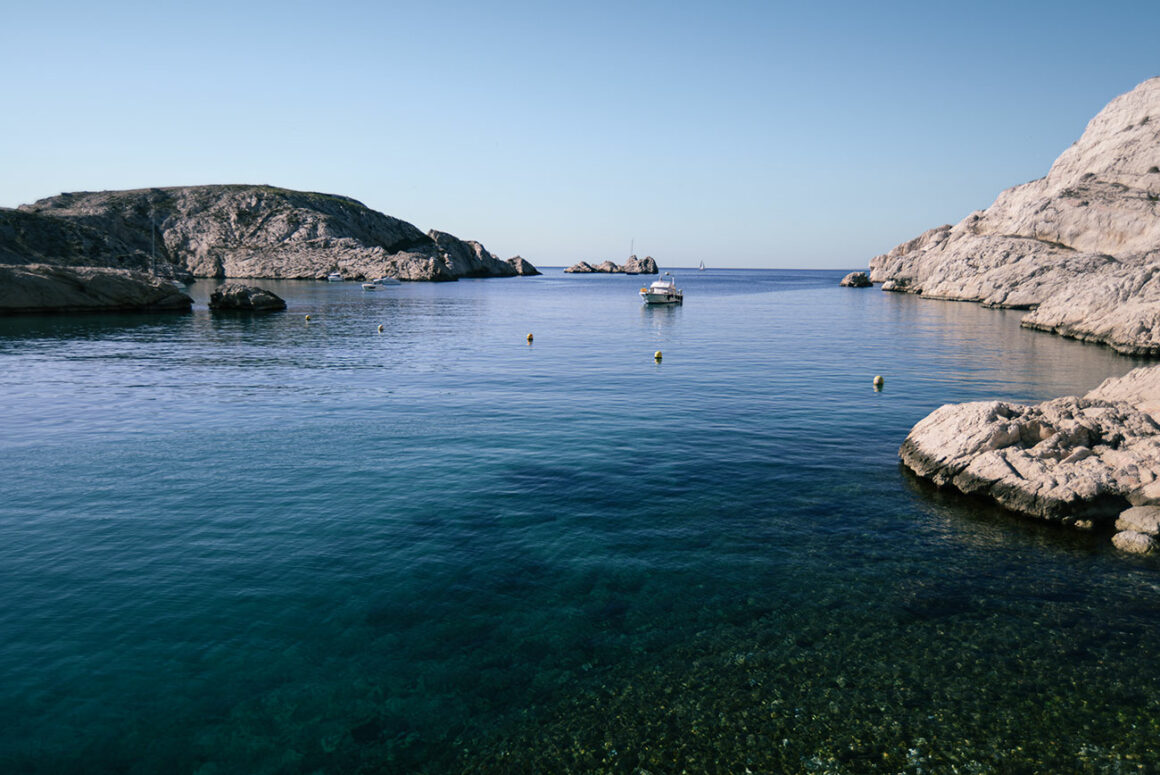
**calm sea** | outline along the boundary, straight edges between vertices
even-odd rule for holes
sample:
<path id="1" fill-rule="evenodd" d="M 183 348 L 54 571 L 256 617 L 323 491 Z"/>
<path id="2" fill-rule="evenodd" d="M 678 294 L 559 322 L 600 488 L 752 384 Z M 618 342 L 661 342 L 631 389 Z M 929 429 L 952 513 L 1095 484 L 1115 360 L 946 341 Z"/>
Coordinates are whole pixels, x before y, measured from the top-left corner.
<path id="1" fill-rule="evenodd" d="M 1018 328 L 1020 314 L 836 286 L 842 272 L 677 271 L 687 302 L 678 308 L 642 308 L 639 277 L 566 275 L 556 268 L 542 277 L 407 285 L 366 293 L 357 283 L 257 282 L 288 299 L 289 311 L 260 317 L 212 315 L 204 307 L 213 283 L 195 284 L 193 314 L 0 318 L 0 387 L 5 395 L 0 457 L 0 771 L 16 773 L 585 773 L 1138 772 L 1160 768 L 1160 578 L 1154 565 L 1114 554 L 1106 540 L 1035 523 L 925 486 L 900 470 L 896 451 L 911 426 L 942 403 L 981 399 L 1033 401 L 1084 391 L 1139 364 L 1108 350 Z"/>

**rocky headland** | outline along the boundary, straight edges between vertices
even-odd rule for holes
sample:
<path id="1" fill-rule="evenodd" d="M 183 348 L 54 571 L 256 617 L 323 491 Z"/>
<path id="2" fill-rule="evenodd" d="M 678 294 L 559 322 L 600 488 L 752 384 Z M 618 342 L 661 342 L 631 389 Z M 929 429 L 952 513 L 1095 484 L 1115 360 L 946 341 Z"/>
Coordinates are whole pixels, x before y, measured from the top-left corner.
<path id="1" fill-rule="evenodd" d="M 115 191 L 66 193 L 11 210 L 0 210 L 0 264 L 37 263 L 134 269 L 168 277 L 321 279 L 336 271 L 353 280 L 392 275 L 402 280 L 449 281 L 464 277 L 509 277 L 536 272 L 524 259 L 505 261 L 494 256 L 479 243 L 434 230 L 424 233 L 408 222 L 377 212 L 348 197 L 251 185 L 216 185 Z"/>
<path id="2" fill-rule="evenodd" d="M 565 273 L 612 273 L 635 274 L 658 274 L 658 268 L 654 259 L 650 256 L 640 259 L 635 255 L 631 255 L 624 265 L 618 265 L 609 260 L 594 266 L 584 261 L 579 262 L 565 269 Z"/>
<path id="3" fill-rule="evenodd" d="M 1160 78 L 1153 78 L 1115 99 L 1091 120 L 1082 136 L 1055 161 L 1046 177 L 1003 191 L 988 209 L 971 214 L 957 224 L 932 229 L 870 261 L 870 279 L 889 291 L 919 294 L 924 298 L 975 302 L 994 307 L 1028 309 L 1021 325 L 1109 346 L 1131 356 L 1160 356 Z M 1160 366 L 1140 368 L 1121 378 L 1108 380 L 1086 395 L 1059 398 L 1031 406 L 995 401 L 943 406 L 916 424 L 898 453 L 907 468 L 939 485 L 986 497 L 1023 514 L 1081 528 L 1114 528 L 1117 548 L 1145 554 L 1160 551 Z"/>
<path id="4" fill-rule="evenodd" d="M 936 227 L 870 261 L 870 279 L 889 290 L 920 294 L 926 298 L 979 302 L 987 306 L 1028 309 L 1022 325 L 1106 345 L 1126 354 L 1160 356 L 1160 184 L 1160 78 L 1153 78 L 1115 99 L 1091 120 L 1082 136 L 1055 161 L 1046 177 L 1003 191 L 988 209 L 970 214 L 957 224 Z"/>

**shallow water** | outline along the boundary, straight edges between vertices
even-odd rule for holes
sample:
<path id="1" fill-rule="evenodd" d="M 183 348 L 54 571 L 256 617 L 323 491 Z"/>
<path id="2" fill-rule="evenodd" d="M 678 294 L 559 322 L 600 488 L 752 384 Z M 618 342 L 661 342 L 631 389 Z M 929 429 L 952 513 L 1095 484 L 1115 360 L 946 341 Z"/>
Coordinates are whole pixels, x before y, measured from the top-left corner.
<path id="1" fill-rule="evenodd" d="M 842 272 L 716 271 L 677 273 L 688 302 L 677 308 L 641 308 L 638 277 L 549 274 L 544 277 L 402 285 L 367 294 L 355 283 L 260 282 L 288 300 L 289 311 L 261 317 L 209 315 L 207 281 L 192 289 L 199 304 L 191 315 L 0 318 L 0 384 L 8 398 L 0 447 L 0 770 L 31 773 L 602 772 L 1136 772 L 1156 769 L 1160 668 L 1152 657 L 1160 600 L 1156 566 L 1112 553 L 1105 538 L 1073 534 L 931 489 L 900 470 L 896 452 L 909 427 L 943 402 L 999 398 L 1030 401 L 1084 391 L 1139 364 L 1105 349 L 1018 328 L 1020 313 L 835 286 Z"/>

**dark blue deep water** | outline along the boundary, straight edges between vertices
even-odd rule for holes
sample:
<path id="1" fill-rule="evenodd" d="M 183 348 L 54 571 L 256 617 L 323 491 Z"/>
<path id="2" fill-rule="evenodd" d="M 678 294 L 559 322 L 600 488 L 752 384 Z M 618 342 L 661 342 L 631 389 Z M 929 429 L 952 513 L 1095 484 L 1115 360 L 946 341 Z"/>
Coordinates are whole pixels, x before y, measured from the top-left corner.
<path id="1" fill-rule="evenodd" d="M 911 426 L 942 403 L 997 398 L 1032 401 L 1084 391 L 1139 364 L 1104 349 L 1018 328 L 1020 314 L 836 286 L 842 272 L 679 271 L 684 307 L 642 308 L 635 276 L 567 276 L 553 269 L 545 277 L 405 285 L 368 294 L 356 283 L 257 282 L 288 299 L 289 311 L 260 317 L 211 315 L 204 306 L 213 284 L 195 284 L 192 315 L 0 318 L 0 482 L 0 771 L 18 773 L 574 773 L 1153 772 L 1160 766 L 1160 578 L 1154 565 L 1114 554 L 1106 540 L 1036 523 L 926 486 L 900 470 L 896 451 Z"/>

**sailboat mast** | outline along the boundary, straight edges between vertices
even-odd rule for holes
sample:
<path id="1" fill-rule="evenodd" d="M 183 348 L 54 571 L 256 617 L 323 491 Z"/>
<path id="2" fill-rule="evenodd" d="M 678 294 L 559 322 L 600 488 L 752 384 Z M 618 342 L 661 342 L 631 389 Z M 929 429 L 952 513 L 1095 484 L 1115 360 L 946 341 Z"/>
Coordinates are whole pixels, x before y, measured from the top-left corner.
<path id="1" fill-rule="evenodd" d="M 156 275 L 155 254 L 155 210 L 151 207 L 150 211 L 151 233 L 151 257 L 150 264 L 151 274 Z"/>

